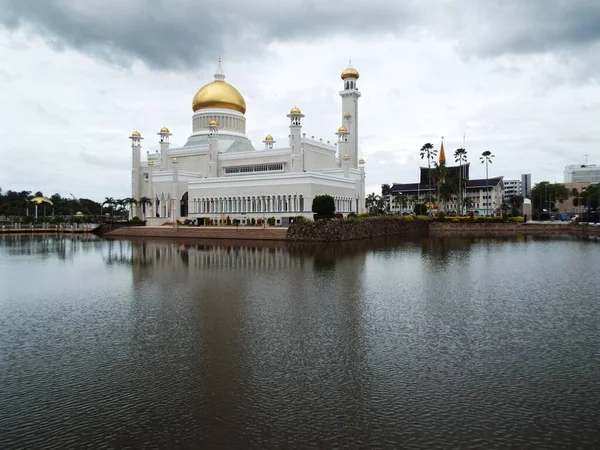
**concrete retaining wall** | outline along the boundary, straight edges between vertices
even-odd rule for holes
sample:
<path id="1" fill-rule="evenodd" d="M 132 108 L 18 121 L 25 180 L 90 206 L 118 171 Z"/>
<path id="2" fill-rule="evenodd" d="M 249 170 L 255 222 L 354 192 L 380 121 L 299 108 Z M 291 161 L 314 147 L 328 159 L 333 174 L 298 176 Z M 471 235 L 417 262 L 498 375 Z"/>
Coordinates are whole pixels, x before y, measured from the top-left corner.
<path id="1" fill-rule="evenodd" d="M 378 219 L 374 220 L 360 220 L 349 222 L 341 222 L 334 220 L 322 220 L 314 222 L 303 222 L 292 224 L 288 229 L 286 240 L 290 241 L 317 242 L 333 242 L 354 240 L 361 239 L 368 239 L 385 236 L 404 235 L 427 235 L 428 231 L 426 221 L 417 220 L 411 221 L 398 218 Z"/>
<path id="2" fill-rule="evenodd" d="M 457 236 L 474 237 L 507 237 L 524 235 L 543 236 L 563 236 L 586 237 L 600 237 L 600 227 L 583 224 L 567 224 L 561 223 L 553 224 L 531 223 L 524 224 L 520 223 L 461 223 L 431 222 L 429 225 L 429 235 L 436 237 L 453 237 Z"/>

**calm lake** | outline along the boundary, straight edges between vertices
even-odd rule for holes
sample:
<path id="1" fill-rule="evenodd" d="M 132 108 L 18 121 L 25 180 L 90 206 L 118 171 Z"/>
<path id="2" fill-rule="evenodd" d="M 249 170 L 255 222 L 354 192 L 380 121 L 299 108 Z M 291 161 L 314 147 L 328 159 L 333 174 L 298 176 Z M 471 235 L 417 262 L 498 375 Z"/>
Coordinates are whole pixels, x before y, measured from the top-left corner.
<path id="1" fill-rule="evenodd" d="M 425 239 L 358 242 L 327 246 L 187 241 L 102 240 L 93 236 L 0 236 L 0 449 L 165 448 L 234 449 L 262 448 L 553 449 L 598 448 L 600 441 L 600 244 L 576 240 L 504 239 Z"/>

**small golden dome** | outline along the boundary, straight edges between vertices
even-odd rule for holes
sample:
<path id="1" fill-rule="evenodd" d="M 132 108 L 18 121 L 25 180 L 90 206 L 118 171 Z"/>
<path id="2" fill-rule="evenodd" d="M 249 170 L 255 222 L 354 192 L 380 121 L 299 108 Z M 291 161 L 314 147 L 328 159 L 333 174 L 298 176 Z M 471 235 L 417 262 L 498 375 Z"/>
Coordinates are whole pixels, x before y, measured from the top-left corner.
<path id="1" fill-rule="evenodd" d="M 172 163 L 178 163 L 178 161 L 177 157 L 173 157 L 172 159 Z"/>
<path id="2" fill-rule="evenodd" d="M 212 127 L 218 127 L 218 122 L 216 120 L 212 120 L 209 122 L 209 126 Z"/>
<path id="3" fill-rule="evenodd" d="M 47 203 L 51 205 L 53 205 L 52 201 L 49 198 L 45 197 L 35 197 L 30 200 L 30 201 L 36 203 L 36 204 Z"/>
<path id="4" fill-rule="evenodd" d="M 160 133 L 169 133 L 169 129 L 166 127 L 164 127 L 160 129 Z"/>
<path id="5" fill-rule="evenodd" d="M 270 135 L 268 135 L 265 137 L 265 141 L 273 141 L 273 137 Z"/>
<path id="6" fill-rule="evenodd" d="M 351 114 L 348 110 L 344 115 L 344 117 L 351 117 Z"/>
<path id="7" fill-rule="evenodd" d="M 204 109 L 216 108 L 229 109 L 245 114 L 246 110 L 246 104 L 243 97 L 236 88 L 222 80 L 215 80 L 201 88 L 195 95 L 192 102 L 192 107 L 194 112 Z"/>
<path id="8" fill-rule="evenodd" d="M 362 158 L 360 158 L 359 161 L 359 163 L 363 163 L 366 161 Z"/>
<path id="9" fill-rule="evenodd" d="M 349 154 L 345 154 L 344 157 L 344 159 L 350 159 L 350 158 Z"/>
<path id="10" fill-rule="evenodd" d="M 338 133 L 346 133 L 349 131 L 345 128 L 347 127 L 342 126 L 340 128 L 339 126 Z"/>
<path id="11" fill-rule="evenodd" d="M 134 137 L 141 137 L 141 135 L 138 131 L 134 131 L 131 136 Z"/>
<path id="12" fill-rule="evenodd" d="M 343 71 L 341 75 L 341 79 L 343 80 L 347 78 L 353 78 L 357 79 L 359 78 L 359 74 L 357 70 L 352 67 L 348 67 Z"/>
<path id="13" fill-rule="evenodd" d="M 290 110 L 290 114 L 301 114 L 301 110 L 295 106 L 296 107 L 294 107 Z"/>

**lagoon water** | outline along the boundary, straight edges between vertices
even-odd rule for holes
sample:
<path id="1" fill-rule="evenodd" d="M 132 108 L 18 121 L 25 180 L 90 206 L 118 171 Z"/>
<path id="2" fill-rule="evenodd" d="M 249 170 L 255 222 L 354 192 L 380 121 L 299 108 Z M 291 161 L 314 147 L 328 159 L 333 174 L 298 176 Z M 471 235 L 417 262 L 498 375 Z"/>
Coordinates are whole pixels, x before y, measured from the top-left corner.
<path id="1" fill-rule="evenodd" d="M 507 239 L 445 239 L 389 240 L 328 246 L 269 244 L 229 245 L 225 242 L 104 240 L 90 236 L 0 236 L 0 449 L 165 448 L 239 449 L 258 448 L 399 448 L 416 449 L 597 448 L 600 441 L 600 248 L 597 243 L 571 240 Z"/>

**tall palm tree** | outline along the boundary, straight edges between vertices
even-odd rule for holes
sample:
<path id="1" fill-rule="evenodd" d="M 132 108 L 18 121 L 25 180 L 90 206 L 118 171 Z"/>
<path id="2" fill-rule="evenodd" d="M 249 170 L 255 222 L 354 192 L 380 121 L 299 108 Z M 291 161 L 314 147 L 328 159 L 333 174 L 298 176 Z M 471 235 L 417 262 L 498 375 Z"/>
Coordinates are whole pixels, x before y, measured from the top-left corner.
<path id="1" fill-rule="evenodd" d="M 139 199 L 138 203 L 142 208 L 142 212 L 144 217 L 144 221 L 146 218 L 146 206 L 152 204 L 152 200 L 149 197 L 143 196 Z"/>
<path id="2" fill-rule="evenodd" d="M 122 200 L 123 204 L 123 206 L 127 205 L 130 218 L 133 218 L 132 213 L 132 205 L 137 205 L 138 203 L 138 201 L 134 198 L 129 197 Z"/>
<path id="3" fill-rule="evenodd" d="M 393 200 L 400 210 L 400 213 L 403 212 L 401 211 L 406 202 L 406 198 L 401 194 L 403 193 L 396 193 L 396 194 Z"/>
<path id="4" fill-rule="evenodd" d="M 428 184 L 429 200 L 429 204 L 431 204 L 431 163 L 437 155 L 437 150 L 432 147 L 434 146 L 430 143 L 425 143 L 422 147 L 420 151 L 420 159 L 427 159 L 428 167 Z"/>
<path id="5" fill-rule="evenodd" d="M 458 190 L 458 203 L 461 207 L 460 214 L 462 214 L 462 200 L 463 192 L 461 188 L 464 179 L 463 168 L 463 163 L 467 163 L 467 153 L 466 149 L 462 148 L 457 148 L 454 153 L 455 161 L 459 163 L 459 167 Z"/>
<path id="6" fill-rule="evenodd" d="M 114 212 L 114 207 L 116 204 L 116 202 L 114 198 L 112 197 L 106 197 L 104 203 L 103 201 L 102 206 L 107 205 L 109 206 L 110 210 L 110 215 L 111 219 L 112 219 Z"/>
<path id="7" fill-rule="evenodd" d="M 488 212 L 489 205 L 491 198 L 489 194 L 488 177 L 488 165 L 492 163 L 492 158 L 496 157 L 489 151 L 485 151 L 481 153 L 480 159 L 482 164 L 485 163 L 486 169 L 486 195 L 487 199 L 486 206 L 486 216 L 489 215 Z"/>

